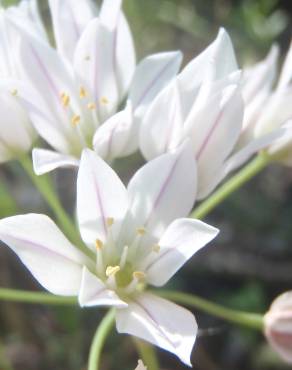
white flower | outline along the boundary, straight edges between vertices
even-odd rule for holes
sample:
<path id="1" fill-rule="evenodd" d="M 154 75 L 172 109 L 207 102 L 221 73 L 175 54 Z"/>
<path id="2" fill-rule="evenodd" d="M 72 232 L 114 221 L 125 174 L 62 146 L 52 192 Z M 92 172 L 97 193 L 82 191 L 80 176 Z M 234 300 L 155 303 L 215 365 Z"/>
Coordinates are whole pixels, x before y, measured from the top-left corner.
<path id="1" fill-rule="evenodd" d="M 198 199 L 204 198 L 211 193 L 221 180 L 232 170 L 239 166 L 257 151 L 268 145 L 275 136 L 267 136 L 253 141 L 239 151 L 236 146 L 241 133 L 244 107 L 241 92 L 241 74 L 238 68 L 231 41 L 225 30 L 221 29 L 215 41 L 205 50 L 188 64 L 178 75 L 153 101 L 142 123 L 140 134 L 140 147 L 144 157 L 148 160 L 153 158 L 174 148 L 183 142 L 186 138 L 190 138 L 198 167 Z"/>
<path id="2" fill-rule="evenodd" d="M 244 73 L 243 90 L 243 94 L 245 105 L 244 123 L 238 146 L 241 147 L 253 139 L 262 137 L 268 133 L 272 133 L 282 128 L 284 129 L 284 133 L 280 138 L 276 138 L 270 144 L 268 151 L 270 154 L 275 155 L 285 164 L 292 165 L 292 150 L 291 146 L 292 140 L 292 128 L 291 124 L 292 114 L 292 108 L 290 103 L 292 98 L 292 86 L 291 82 L 292 70 L 291 64 L 292 60 L 292 45 L 287 54 L 277 81 L 278 69 L 279 50 L 277 46 L 273 45 L 266 58 L 262 61 L 251 67 L 246 69 Z"/>
<path id="3" fill-rule="evenodd" d="M 116 324 L 118 332 L 135 335 L 175 354 L 186 364 L 190 364 L 190 356 L 197 332 L 197 324 L 192 314 L 183 308 L 142 289 L 147 284 L 159 287 L 165 284 L 182 266 L 195 253 L 215 237 L 218 230 L 198 220 L 179 218 L 188 215 L 194 203 L 196 190 L 196 179 L 195 162 L 190 147 L 187 143 L 174 152 L 163 155 L 149 162 L 134 175 L 126 189 L 113 170 L 93 152 L 87 149 L 82 154 L 77 183 L 77 214 L 81 236 L 94 257 L 90 259 L 77 250 L 64 236 L 54 223 L 44 215 L 31 214 L 7 218 L 0 221 L 0 239 L 13 249 L 43 287 L 57 295 L 77 295 L 81 306 L 107 305 L 116 307 Z"/>
<path id="4" fill-rule="evenodd" d="M 32 121 L 40 136 L 50 144 L 56 151 L 34 150 L 33 156 L 35 171 L 39 174 L 49 171 L 61 165 L 78 164 L 83 147 L 93 148 L 107 160 L 130 154 L 138 148 L 137 133 L 140 119 L 149 103 L 177 72 L 181 62 L 181 52 L 166 52 L 148 56 L 136 66 L 133 40 L 126 20 L 121 9 L 121 0 L 104 0 L 100 9 L 99 16 L 95 17 L 94 7 L 90 1 L 52 0 L 50 2 L 57 49 L 52 48 L 47 42 L 35 37 L 29 32 L 21 32 L 21 38 L 17 49 L 23 77 L 33 88 L 27 88 L 23 85 L 17 86 L 18 93 L 30 115 Z M 125 99 L 127 103 L 125 109 L 117 113 Z M 14 86 L 10 82 L 9 90 Z"/>
<path id="5" fill-rule="evenodd" d="M 0 163 L 13 159 L 29 151 L 36 136 L 36 134 L 31 124 L 27 114 L 16 97 L 17 89 L 12 89 L 7 93 L 6 89 L 0 88 L 0 114 L 1 118 L 0 143 Z M 0 78 L 20 78 L 19 64 L 15 52 L 14 46 L 17 41 L 18 35 L 12 27 L 6 26 L 11 22 L 15 25 L 17 25 L 28 32 L 33 32 L 38 35 L 41 35 L 43 31 L 41 25 L 36 2 L 33 0 L 21 1 L 19 5 L 5 9 L 0 8 Z"/>

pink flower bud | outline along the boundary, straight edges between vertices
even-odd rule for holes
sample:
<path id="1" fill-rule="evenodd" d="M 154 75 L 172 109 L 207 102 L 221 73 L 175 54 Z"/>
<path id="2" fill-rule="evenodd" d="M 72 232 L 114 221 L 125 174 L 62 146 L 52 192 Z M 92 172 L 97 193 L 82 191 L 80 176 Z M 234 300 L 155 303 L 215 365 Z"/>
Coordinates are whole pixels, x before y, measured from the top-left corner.
<path id="1" fill-rule="evenodd" d="M 273 348 L 280 356 L 283 360 L 289 363 L 292 363 L 292 290 L 279 296 L 272 304 L 269 311 L 266 314 L 264 318 L 264 328 L 266 337 L 270 344 Z"/>

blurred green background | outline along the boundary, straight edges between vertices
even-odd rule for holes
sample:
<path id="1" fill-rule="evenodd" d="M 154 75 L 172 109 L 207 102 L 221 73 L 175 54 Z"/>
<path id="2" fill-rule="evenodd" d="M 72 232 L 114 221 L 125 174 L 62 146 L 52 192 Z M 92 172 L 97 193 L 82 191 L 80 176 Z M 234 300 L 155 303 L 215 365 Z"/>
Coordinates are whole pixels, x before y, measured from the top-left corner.
<path id="1" fill-rule="evenodd" d="M 231 307 L 254 312 L 265 312 L 273 298 L 281 292 L 292 288 L 292 170 L 278 166 L 271 166 L 226 201 L 206 220 L 221 229 L 221 235 L 214 243 L 199 253 L 176 277 L 168 287 L 198 294 Z M 219 27 L 224 26 L 229 32 L 234 43 L 240 65 L 252 63 L 265 55 L 273 42 L 278 42 L 283 52 L 289 47 L 292 25 L 292 1 L 262 0 L 124 0 L 124 9 L 134 36 L 138 58 L 157 51 L 180 49 L 184 52 L 186 62 L 203 50 L 215 37 Z M 0 302 L 0 370 L 78 370 L 85 369 L 90 342 L 96 327 L 104 311 L 99 309 L 82 310 L 71 308 L 50 308 Z M 193 354 L 194 370 L 283 370 L 287 368 L 268 347 L 263 337 L 258 333 L 236 327 L 196 311 L 200 332 Z M 0 217 L 16 214 L 17 205 L 23 212 L 48 212 L 43 202 L 17 164 L 11 163 L 0 168 Z M 107 342 L 101 369 L 134 369 L 138 356 L 129 336 L 119 336 L 114 332 Z M 41 289 L 7 247 L 0 250 L 0 286 L 36 290 Z M 74 194 L 75 178 L 71 171 L 57 171 L 53 176 L 66 207 L 72 211 L 74 207 Z M 183 365 L 169 354 L 159 351 L 162 369 L 184 369 Z M 47 1 L 39 1 L 43 18 L 50 29 L 50 22 Z M 132 164 L 138 162 L 135 157 L 130 161 L 123 161 L 121 168 L 127 178 Z M 9 200 L 5 195 L 8 188 L 14 198 Z M 2 3 L 8 5 L 17 2 L 7 0 Z"/>

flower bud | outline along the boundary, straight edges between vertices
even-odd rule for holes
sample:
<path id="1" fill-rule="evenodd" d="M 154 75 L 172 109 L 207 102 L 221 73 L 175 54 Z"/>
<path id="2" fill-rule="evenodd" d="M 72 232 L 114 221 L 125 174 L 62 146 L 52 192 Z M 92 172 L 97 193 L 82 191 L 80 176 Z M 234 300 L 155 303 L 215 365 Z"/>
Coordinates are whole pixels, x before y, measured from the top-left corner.
<path id="1" fill-rule="evenodd" d="M 266 337 L 268 341 L 273 348 L 280 356 L 283 360 L 289 363 L 292 363 L 292 290 L 279 296 L 272 304 L 269 311 L 266 314 L 264 318 L 264 329 Z"/>

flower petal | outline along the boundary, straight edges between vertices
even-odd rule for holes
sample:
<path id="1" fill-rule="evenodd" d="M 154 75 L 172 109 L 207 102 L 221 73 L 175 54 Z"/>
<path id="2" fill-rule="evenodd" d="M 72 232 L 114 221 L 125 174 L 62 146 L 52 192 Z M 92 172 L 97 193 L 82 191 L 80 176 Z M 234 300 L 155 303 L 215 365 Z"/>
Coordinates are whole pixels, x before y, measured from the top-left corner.
<path id="1" fill-rule="evenodd" d="M 29 120 L 29 118 L 26 112 L 20 104 L 18 100 L 8 92 L 0 87 L 0 114 L 3 120 L 3 127 L 0 132 L 0 140 L 1 146 L 3 146 L 11 158 L 15 157 L 21 153 L 24 153 L 29 151 L 32 145 L 35 138 L 36 138 L 36 134 Z"/>
<path id="2" fill-rule="evenodd" d="M 80 285 L 83 265 L 88 263 L 87 258 L 76 249 L 66 238 L 51 219 L 44 215 L 32 214 L 11 217 L 0 220 L 0 239 L 8 245 L 18 256 L 25 265 L 44 288 L 54 294 L 69 296 L 78 294 Z"/>
<path id="3" fill-rule="evenodd" d="M 116 226 L 122 220 L 127 210 L 128 202 L 128 198 L 127 191 L 123 184 L 114 171 L 93 151 L 85 149 L 82 154 L 77 182 L 77 214 L 81 233 L 83 241 L 94 248 L 96 239 L 105 240 L 108 231 L 107 222 L 107 218 L 113 218 Z"/>
<path id="4" fill-rule="evenodd" d="M 158 243 L 160 249 L 157 253 L 153 253 L 154 257 L 145 269 L 147 282 L 156 286 L 161 286 L 165 284 L 184 264 L 190 258 L 199 250 L 216 237 L 219 231 L 219 230 L 198 220 L 186 219 L 178 219 L 171 223 L 162 236 L 162 237 Z"/>
<path id="5" fill-rule="evenodd" d="M 102 305 L 120 307 L 127 307 L 127 303 L 123 302 L 116 294 L 114 291 L 108 289 L 106 286 L 97 276 L 90 272 L 85 265 L 82 272 L 82 279 L 78 298 L 80 306 L 83 307 L 99 306 Z"/>
<path id="6" fill-rule="evenodd" d="M 141 118 L 146 108 L 155 97 L 177 73 L 180 67 L 182 59 L 182 54 L 178 50 L 173 52 L 166 52 L 154 54 L 146 57 L 137 66 L 130 89 L 129 98 L 131 100 L 134 111 L 136 108 L 136 116 Z"/>
<path id="7" fill-rule="evenodd" d="M 203 81 L 214 81 L 222 79 L 231 73 L 237 71 L 238 68 L 232 43 L 228 34 L 223 28 L 221 28 L 215 40 L 200 54 L 188 63 L 180 73 L 178 79 L 180 87 L 184 92 L 184 98 L 182 102 L 184 112 L 188 111 L 192 105 L 200 87 Z"/>
<path id="8" fill-rule="evenodd" d="M 132 111 L 130 104 L 129 103 L 124 110 L 117 113 L 111 117 L 98 128 L 95 134 L 93 141 L 94 148 L 97 153 L 105 160 L 109 161 L 115 158 L 123 157 L 132 154 L 135 150 L 137 145 L 133 145 L 138 141 L 135 137 L 136 132 L 134 132 Z"/>
<path id="9" fill-rule="evenodd" d="M 176 218 L 188 215 L 193 206 L 196 196 L 196 184 L 197 180 L 196 173 L 196 165 L 192 150 L 188 141 L 173 152 L 162 155 L 151 161 L 138 170 L 129 183 L 128 188 L 131 201 L 131 212 L 138 225 L 143 225 L 157 236 L 160 236 L 166 226 Z"/>
<path id="10" fill-rule="evenodd" d="M 143 293 L 130 303 L 126 309 L 117 309 L 116 320 L 117 331 L 120 333 L 127 333 L 136 336 L 175 354 L 186 365 L 191 366 L 190 357 L 197 333 L 197 324 L 193 315 L 187 310 L 171 302 L 148 293 Z"/>
<path id="11" fill-rule="evenodd" d="M 71 62 L 73 57 L 76 45 L 87 23 L 94 17 L 97 12 L 92 1 L 88 0 L 77 1 L 73 0 L 49 0 L 49 4 L 52 18 L 54 35 L 58 52 L 69 61 Z"/>
<path id="12" fill-rule="evenodd" d="M 292 43 L 291 41 L 290 46 L 288 52 L 285 58 L 281 72 L 278 83 L 277 88 L 277 89 L 281 89 L 286 87 L 291 83 L 292 71 L 292 66 L 291 68 L 292 60 Z"/>
<path id="13" fill-rule="evenodd" d="M 242 124 L 243 114 L 243 104 L 238 85 L 231 85 L 214 96 L 204 108 L 193 117 L 193 123 L 192 132 L 190 132 L 192 144 L 196 154 L 196 158 L 198 165 L 198 176 L 199 180 L 198 187 L 198 198 L 201 199 L 203 192 L 205 195 L 205 188 L 213 189 L 216 185 L 212 183 L 215 181 L 214 176 L 234 147 L 239 137 Z M 210 106 L 213 106 L 210 112 Z"/>
<path id="14" fill-rule="evenodd" d="M 58 153 L 50 150 L 37 148 L 34 148 L 32 152 L 33 165 L 36 175 L 41 175 L 60 167 L 78 167 L 79 161 L 75 157 Z"/>
<path id="15" fill-rule="evenodd" d="M 81 37 L 77 45 L 74 56 L 74 68 L 80 83 L 89 93 L 92 100 L 97 106 L 97 110 L 101 123 L 110 116 L 117 108 L 119 100 L 119 95 L 115 71 L 114 72 L 115 65 L 114 61 L 115 45 L 113 34 L 100 20 L 99 18 L 95 18 L 88 24 Z"/>
<path id="16" fill-rule="evenodd" d="M 270 90 L 275 81 L 276 76 L 277 72 L 277 63 L 279 56 L 279 48 L 274 44 L 265 59 L 254 66 L 245 70 L 243 76 L 243 83 L 242 92 L 245 103 L 247 104 L 251 103 L 257 94 L 261 92 L 262 89 L 268 89 Z"/>
<path id="17" fill-rule="evenodd" d="M 139 140 L 141 152 L 147 160 L 153 159 L 157 156 L 167 152 L 181 144 L 183 131 L 183 124 L 181 110 L 181 102 L 177 85 L 176 80 L 173 80 L 169 85 L 160 92 L 154 100 L 147 111 L 145 117 L 142 122 L 140 130 L 140 136 Z"/>

